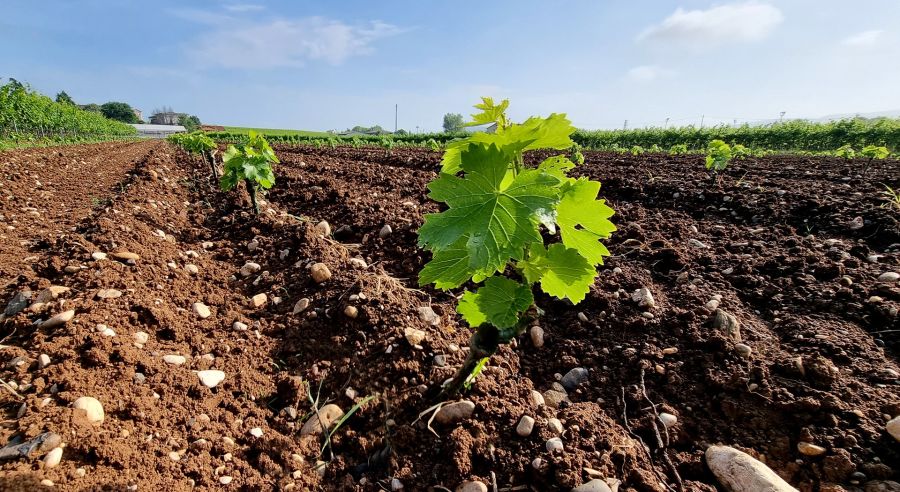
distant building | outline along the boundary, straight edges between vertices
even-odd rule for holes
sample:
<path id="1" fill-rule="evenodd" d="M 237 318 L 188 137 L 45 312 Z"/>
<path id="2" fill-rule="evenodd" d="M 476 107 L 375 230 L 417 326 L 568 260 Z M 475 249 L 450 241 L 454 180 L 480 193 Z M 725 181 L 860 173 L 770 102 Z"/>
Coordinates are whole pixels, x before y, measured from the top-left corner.
<path id="1" fill-rule="evenodd" d="M 132 108 L 133 111 L 135 115 L 139 121 L 143 121 L 142 112 L 141 110 L 134 108 Z"/>
<path id="2" fill-rule="evenodd" d="M 178 125 L 179 118 L 186 115 L 185 113 L 167 112 L 162 112 L 151 115 L 150 119 L 150 123 L 154 125 Z"/>
<path id="3" fill-rule="evenodd" d="M 132 124 L 132 126 L 136 128 L 139 136 L 147 138 L 164 138 L 172 134 L 185 132 L 186 130 L 183 126 L 177 125 L 140 124 Z"/>

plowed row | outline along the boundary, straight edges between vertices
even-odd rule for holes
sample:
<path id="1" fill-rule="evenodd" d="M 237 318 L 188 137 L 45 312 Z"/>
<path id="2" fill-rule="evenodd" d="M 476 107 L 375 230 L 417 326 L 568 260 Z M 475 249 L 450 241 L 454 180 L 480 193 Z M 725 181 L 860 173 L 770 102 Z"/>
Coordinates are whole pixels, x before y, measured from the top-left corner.
<path id="1" fill-rule="evenodd" d="M 897 369 L 899 286 L 876 280 L 883 273 L 900 269 L 900 220 L 878 195 L 882 184 L 898 185 L 900 162 L 877 163 L 867 177 L 859 176 L 859 165 L 836 159 L 774 157 L 735 163 L 719 180 L 708 177 L 697 157 L 589 155 L 582 172 L 602 181 L 619 229 L 608 245 L 613 254 L 585 302 L 575 307 L 542 296 L 544 345 L 537 348 L 527 334 L 495 355 L 466 397 L 476 404 L 473 417 L 448 426 L 428 425 L 418 414 L 434 404 L 435 389 L 464 359 L 469 329 L 455 316 L 453 295 L 418 287 L 415 274 L 429 258 L 415 246 L 422 214 L 439 210 L 427 197 L 426 185 L 437 173 L 439 155 L 418 150 L 276 148 L 282 163 L 261 217 L 248 215 L 246 197 L 214 191 L 203 164 L 159 141 L 1 153 L 0 258 L 4 303 L 24 289 L 37 294 L 51 285 L 70 288 L 53 301 L 27 309 L 0 323 L 0 379 L 0 402 L 5 413 L 0 440 L 28 439 L 47 431 L 59 434 L 65 444 L 61 465 L 46 469 L 39 454 L 0 463 L 0 488 L 30 490 L 44 479 L 63 489 L 260 490 L 418 490 L 476 480 L 497 488 L 568 489 L 597 476 L 623 482 L 619 490 L 664 491 L 681 481 L 686 490 L 715 490 L 717 483 L 702 461 L 706 447 L 721 442 L 758 456 L 800 490 L 848 490 L 900 474 L 900 449 L 883 428 L 887 418 L 900 414 Z M 330 448 L 321 453 L 323 438 L 299 431 L 311 416 L 308 390 L 347 412 L 365 396 L 376 395 L 333 434 Z M 530 392 L 551 390 L 561 374 L 584 366 L 590 376 L 558 406 L 534 406 Z M 753 349 L 748 359 L 737 352 L 734 338 L 713 328 L 712 297 L 739 321 L 742 342 Z M 98 398 L 107 413 L 102 425 L 93 425 L 70 404 L 82 395 Z M 564 453 L 547 453 L 550 417 L 563 422 Z M 654 408 L 678 416 L 661 446 L 655 435 Z M 649 316 L 630 299 L 633 291 L 646 287 L 657 301 Z M 59 328 L 40 328 L 34 322 L 71 309 L 75 318 Z M 222 370 L 227 377 L 213 389 L 201 385 L 195 370 Z M 307 267 L 318 262 L 328 265 L 333 277 L 321 285 L 312 280 Z M 826 447 L 826 455 L 811 458 L 797 452 L 800 440 Z M 523 414 L 537 421 L 530 437 L 518 437 L 514 428 Z M 91 257 L 94 252 L 139 254 L 133 263 Z M 425 340 L 413 347 L 404 335 L 407 328 L 425 331 Z M 420 317 L 420 307 L 431 307 L 441 320 L 434 325 Z M 262 267 L 248 277 L 238 273 L 248 260 Z M 326 220 L 334 234 L 324 238 L 314 225 Z M 192 309 L 200 301 L 212 314 L 203 320 Z M 100 299 L 100 289 L 117 289 L 122 297 Z M 184 365 L 167 364 L 165 355 L 184 355 Z M 305 297 L 310 307 L 294 315 L 294 304 Z M 265 305 L 252 306 L 251 297 L 266 294 Z M 149 335 L 146 343 L 135 345 L 137 331 Z M 355 319 L 343 314 L 348 305 L 358 309 Z M 40 354 L 49 355 L 50 365 L 39 367 Z"/>

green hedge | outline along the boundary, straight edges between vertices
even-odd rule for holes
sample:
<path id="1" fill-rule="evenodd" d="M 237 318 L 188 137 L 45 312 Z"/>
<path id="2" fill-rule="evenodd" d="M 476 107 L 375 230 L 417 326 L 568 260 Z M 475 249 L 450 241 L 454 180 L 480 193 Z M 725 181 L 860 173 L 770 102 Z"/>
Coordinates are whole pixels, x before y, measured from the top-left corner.
<path id="1" fill-rule="evenodd" d="M 74 105 L 56 102 L 50 98 L 32 90 L 20 83 L 12 81 L 0 87 L 0 137 L 12 140 L 25 140 L 37 138 L 49 138 L 65 136 L 128 136 L 137 134 L 136 129 L 130 125 L 108 119 L 101 114 L 83 110 Z"/>

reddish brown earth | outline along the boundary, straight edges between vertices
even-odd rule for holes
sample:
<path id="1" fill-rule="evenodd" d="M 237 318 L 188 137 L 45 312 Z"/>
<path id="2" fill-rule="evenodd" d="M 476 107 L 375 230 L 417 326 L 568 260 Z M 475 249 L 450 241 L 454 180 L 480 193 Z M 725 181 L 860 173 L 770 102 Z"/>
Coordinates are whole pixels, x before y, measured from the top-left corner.
<path id="1" fill-rule="evenodd" d="M 885 432 L 885 420 L 900 414 L 897 368 L 900 285 L 876 281 L 883 272 L 900 270 L 900 212 L 882 206 L 880 182 L 897 187 L 900 162 L 877 163 L 866 178 L 856 176 L 860 165 L 835 159 L 774 157 L 735 163 L 717 181 L 707 176 L 698 157 L 589 155 L 582 172 L 602 181 L 619 230 L 609 242 L 612 254 L 587 299 L 576 307 L 540 296 L 545 345 L 537 349 L 526 335 L 499 351 L 465 397 L 476 404 L 472 418 L 429 430 L 418 414 L 434 404 L 435 389 L 463 360 L 469 331 L 454 313 L 454 296 L 416 286 L 416 273 L 428 258 L 414 244 L 422 213 L 438 209 L 425 195 L 425 184 L 435 177 L 439 155 L 421 150 L 279 149 L 278 180 L 259 219 L 248 214 L 246 197 L 212 190 L 204 165 L 160 141 L 2 152 L 0 262 L 4 303 L 21 291 L 64 285 L 71 290 L 0 323 L 1 443 L 54 431 L 65 444 L 60 465 L 46 470 L 41 453 L 0 464 L 0 489 L 32 490 L 44 479 L 65 490 L 209 490 L 390 490 L 394 478 L 408 490 L 452 490 L 464 480 L 479 480 L 498 490 L 566 490 L 597 476 L 621 481 L 620 490 L 659 491 L 668 489 L 715 490 L 719 485 L 702 461 L 709 444 L 733 445 L 762 460 L 800 490 L 874 490 L 873 482 L 900 477 L 900 445 Z M 311 415 L 306 383 L 315 395 L 348 411 L 366 396 L 376 396 L 333 433 L 331 450 L 320 454 L 322 437 L 299 435 Z M 532 406 L 530 390 L 545 391 L 572 367 L 586 367 L 589 377 L 557 408 Z M 713 327 L 707 301 L 721 294 L 720 308 L 734 315 L 752 355 L 741 358 L 732 339 Z M 107 414 L 95 427 L 71 404 L 80 396 L 97 397 Z M 564 453 L 547 453 L 548 418 L 562 420 Z M 657 302 L 650 318 L 630 299 L 632 291 L 647 286 Z M 656 440 L 653 409 L 677 415 L 678 422 Z M 213 389 L 202 386 L 193 370 L 224 370 L 225 380 Z M 62 327 L 40 328 L 35 322 L 74 308 L 76 315 Z M 334 276 L 320 285 L 312 280 L 307 265 L 324 262 Z M 131 263 L 90 257 L 95 252 L 134 252 L 141 257 Z M 537 419 L 533 435 L 519 438 L 514 428 L 523 414 Z M 800 440 L 826 447 L 824 456 L 808 457 L 796 451 Z M 425 331 L 421 348 L 411 346 L 403 335 L 407 327 Z M 435 326 L 419 319 L 420 306 L 431 306 L 441 319 Z M 334 237 L 323 237 L 312 227 L 321 220 L 329 221 Z M 238 271 L 249 260 L 262 269 L 245 278 Z M 201 320 L 191 307 L 205 302 L 212 314 Z M 163 355 L 185 355 L 183 366 L 166 364 Z M 122 297 L 99 299 L 100 289 L 119 289 Z M 306 312 L 291 314 L 300 298 L 311 299 Z M 266 293 L 266 305 L 252 308 L 250 297 Z M 134 333 L 147 332 L 148 342 L 136 347 Z M 355 319 L 342 314 L 348 305 L 358 309 Z M 49 355 L 50 365 L 39 368 L 39 354 Z M 363 258 L 368 266 L 351 265 L 350 258 Z M 394 232 L 379 238 L 386 223 Z"/>

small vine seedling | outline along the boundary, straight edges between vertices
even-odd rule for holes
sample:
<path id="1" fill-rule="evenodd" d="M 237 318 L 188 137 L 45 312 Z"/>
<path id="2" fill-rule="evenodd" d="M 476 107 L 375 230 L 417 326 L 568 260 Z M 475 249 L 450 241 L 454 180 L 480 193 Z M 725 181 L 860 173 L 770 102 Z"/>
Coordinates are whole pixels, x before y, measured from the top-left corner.
<path id="1" fill-rule="evenodd" d="M 863 148 L 860 152 L 861 156 L 868 158 L 863 174 L 866 175 L 870 167 L 874 160 L 882 160 L 888 157 L 891 154 L 887 148 L 882 146 L 868 145 Z"/>
<path id="2" fill-rule="evenodd" d="M 597 276 L 596 268 L 609 253 L 601 241 L 617 229 L 609 219 L 615 212 L 603 200 L 597 199 L 601 183 L 584 178 L 571 178 L 566 174 L 577 165 L 564 154 L 551 156 L 536 166 L 526 165 L 524 152 L 537 149 L 569 150 L 574 146 L 570 136 L 575 130 L 564 114 L 553 114 L 546 118 L 533 117 L 520 124 L 511 123 L 506 114 L 507 99 L 496 105 L 491 98 L 483 98 L 470 125 L 496 124 L 495 133 L 478 133 L 446 145 L 440 176 L 428 185 L 430 198 L 447 206 L 443 212 L 425 215 L 425 222 L 419 230 L 419 246 L 432 252 L 432 257 L 419 274 L 420 285 L 434 284 L 439 289 L 455 289 L 469 282 L 482 285 L 476 289 L 464 291 L 456 310 L 474 331 L 466 360 L 451 381 L 444 386 L 444 393 L 455 394 L 499 347 L 524 332 L 530 318 L 541 311 L 535 307 L 533 285 L 538 283 L 545 294 L 577 304 L 584 299 Z M 545 245 L 544 235 L 561 240 Z"/>
<path id="3" fill-rule="evenodd" d="M 229 145 L 223 156 L 224 168 L 224 173 L 220 180 L 220 189 L 228 191 L 236 187 L 237 183 L 243 180 L 250 196 L 255 213 L 260 213 L 257 197 L 258 188 L 270 189 L 274 184 L 275 178 L 271 164 L 280 162 L 265 138 L 253 131 L 249 131 L 248 142 L 237 145 Z"/>
<path id="4" fill-rule="evenodd" d="M 705 166 L 707 170 L 711 170 L 715 172 L 722 171 L 727 167 L 732 156 L 731 148 L 728 144 L 721 140 L 711 140 L 708 146 L 705 161 Z"/>
<path id="5" fill-rule="evenodd" d="M 214 140 L 200 130 L 199 132 L 172 134 L 168 138 L 171 142 L 175 143 L 183 148 L 188 152 L 192 154 L 198 154 L 210 165 L 214 179 L 219 180 L 218 169 L 215 162 L 215 154 L 217 150 L 217 146 Z"/>

